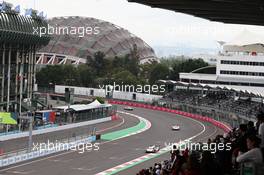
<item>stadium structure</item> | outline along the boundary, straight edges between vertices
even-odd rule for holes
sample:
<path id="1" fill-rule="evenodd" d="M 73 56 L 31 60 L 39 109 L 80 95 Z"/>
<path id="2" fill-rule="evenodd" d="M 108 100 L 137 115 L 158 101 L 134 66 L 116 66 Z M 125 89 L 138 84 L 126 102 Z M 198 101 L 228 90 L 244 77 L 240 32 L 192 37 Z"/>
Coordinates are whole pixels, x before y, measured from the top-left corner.
<path id="1" fill-rule="evenodd" d="M 227 120 L 227 122 L 234 126 L 234 120 L 238 123 L 242 123 L 249 120 L 255 120 L 255 117 L 260 110 L 263 110 L 264 84 L 264 46 L 263 48 L 264 38 L 248 31 L 244 31 L 233 40 L 224 44 L 223 47 L 223 51 L 216 56 L 217 61 L 216 65 L 209 66 L 195 70 L 190 73 L 180 73 L 180 77 L 179 81 L 167 80 L 160 80 L 160 83 L 164 83 L 168 85 L 170 92 L 161 102 L 166 104 L 180 106 L 184 104 L 185 108 L 199 110 L 211 113 L 207 115 L 215 114 L 215 116 L 224 116 L 223 118 Z"/>
<path id="2" fill-rule="evenodd" d="M 92 57 L 95 53 L 99 51 L 103 52 L 106 56 L 106 58 L 113 58 L 116 56 L 123 56 L 130 53 L 131 49 L 137 47 L 140 63 L 144 63 L 148 62 L 157 61 L 157 58 L 153 49 L 145 42 L 140 38 L 132 34 L 127 30 L 112 23 L 97 19 L 93 18 L 74 16 L 68 17 L 56 17 L 48 20 L 49 26 L 56 28 L 58 33 L 54 32 L 51 40 L 47 46 L 39 50 L 37 57 L 37 64 L 42 65 L 65 64 L 73 64 L 77 65 L 79 64 L 86 63 L 88 57 Z M 67 33 L 72 29 L 77 28 L 77 31 L 83 27 L 86 29 L 90 30 L 90 33 L 81 36 L 73 32 Z"/>
<path id="3" fill-rule="evenodd" d="M 22 111 L 21 110 L 23 99 L 31 99 L 33 95 L 35 81 L 36 59 L 36 50 L 45 45 L 49 43 L 49 36 L 45 35 L 41 37 L 34 32 L 34 28 L 45 27 L 47 26 L 47 22 L 41 17 L 37 15 L 37 11 L 31 10 L 31 14 L 26 16 L 20 15 L 18 11 L 13 10 L 11 4 L 5 2 L 0 5 L 1 8 L 0 13 L 0 69 L 1 78 L 0 95 L 1 111 L 14 112 Z"/>

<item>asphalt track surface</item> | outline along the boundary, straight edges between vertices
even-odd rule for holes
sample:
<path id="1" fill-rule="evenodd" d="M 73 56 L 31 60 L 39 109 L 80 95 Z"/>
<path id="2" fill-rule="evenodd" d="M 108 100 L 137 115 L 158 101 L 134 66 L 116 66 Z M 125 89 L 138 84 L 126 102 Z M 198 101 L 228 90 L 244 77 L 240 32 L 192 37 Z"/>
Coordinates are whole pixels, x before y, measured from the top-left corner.
<path id="1" fill-rule="evenodd" d="M 152 127 L 148 130 L 139 134 L 113 141 L 100 144 L 100 150 L 98 151 L 86 152 L 82 154 L 75 152 L 65 152 L 33 161 L 13 166 L 0 170 L 0 175 L 13 175 L 17 174 L 34 175 L 62 175 L 60 174 L 69 175 L 92 175 L 140 157 L 146 154 L 145 150 L 149 145 L 156 144 L 165 147 L 165 143 L 174 143 L 191 137 L 204 130 L 205 126 L 205 131 L 194 140 L 197 141 L 205 141 L 209 137 L 213 137 L 218 134 L 224 132 L 212 125 L 205 122 L 203 127 L 200 123 L 184 117 L 178 116 L 175 114 L 151 110 L 147 109 L 135 108 L 136 110 L 129 112 L 138 115 L 148 120 L 152 123 Z M 168 158 L 166 154 L 157 158 L 150 160 L 117 174 L 132 175 L 137 173 L 140 169 L 150 167 L 155 163 Z M 181 127 L 181 131 L 172 131 L 171 126 L 175 124 L 179 124 Z M 125 121 L 130 120 L 136 124 L 138 121 L 129 117 L 125 116 Z M 127 127 L 130 122 L 126 122 L 122 127 Z"/>
<path id="2" fill-rule="evenodd" d="M 123 123 L 123 118 L 114 121 L 110 121 L 102 123 L 85 126 L 59 131 L 48 133 L 33 136 L 33 141 L 37 143 L 45 143 L 49 138 L 49 141 L 63 140 L 64 139 L 70 138 L 76 136 L 87 135 L 93 131 L 93 128 L 96 128 L 97 132 L 102 134 L 116 130 L 125 129 L 123 128 L 130 127 L 136 125 L 139 121 L 136 120 L 132 118 L 127 118 Z M 5 153 L 15 152 L 17 150 L 26 149 L 28 145 L 28 137 L 24 137 L 22 138 L 14 139 L 6 141 L 0 142 L 1 146 Z"/>

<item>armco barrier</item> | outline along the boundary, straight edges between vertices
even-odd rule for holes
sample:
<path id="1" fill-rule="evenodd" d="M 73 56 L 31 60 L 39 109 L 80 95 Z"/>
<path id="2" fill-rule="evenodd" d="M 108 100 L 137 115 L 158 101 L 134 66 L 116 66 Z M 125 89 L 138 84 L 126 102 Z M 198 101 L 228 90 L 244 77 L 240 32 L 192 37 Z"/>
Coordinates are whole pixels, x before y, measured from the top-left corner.
<path id="1" fill-rule="evenodd" d="M 148 109 L 161 111 L 168 112 L 183 116 L 194 119 L 211 123 L 217 127 L 224 130 L 226 132 L 232 131 L 231 130 L 231 128 L 225 124 L 224 124 L 209 117 L 205 116 L 203 116 L 186 112 L 177 110 L 170 109 L 168 108 L 160 107 L 149 105 L 133 102 L 122 101 L 112 100 L 107 101 L 112 104 L 125 105 L 135 107 L 144 108 Z"/>
<path id="2" fill-rule="evenodd" d="M 55 153 L 68 150 L 70 148 L 76 145 L 85 144 L 90 143 L 96 141 L 96 136 L 91 136 L 84 139 L 83 139 L 67 143 L 57 145 L 56 147 L 53 147 L 53 149 L 40 150 L 34 151 L 27 153 L 22 154 L 3 159 L 0 159 L 0 168 L 3 167 L 10 166 L 8 165 L 16 164 L 21 162 L 26 161 L 33 159 L 38 158 L 49 155 Z M 64 146 L 67 145 L 69 146 Z"/>

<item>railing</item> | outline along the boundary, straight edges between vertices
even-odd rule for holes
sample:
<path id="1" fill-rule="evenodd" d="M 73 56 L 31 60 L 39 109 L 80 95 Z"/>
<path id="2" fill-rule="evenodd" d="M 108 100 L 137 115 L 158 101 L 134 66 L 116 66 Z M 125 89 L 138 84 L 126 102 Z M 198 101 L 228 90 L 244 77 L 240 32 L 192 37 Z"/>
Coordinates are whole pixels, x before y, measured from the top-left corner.
<path id="1" fill-rule="evenodd" d="M 264 173 L 264 163 L 243 163 L 242 165 L 241 163 L 240 175 L 263 175 Z"/>
<path id="2" fill-rule="evenodd" d="M 56 139 L 56 143 L 61 143 L 57 145 L 56 146 L 57 147 L 52 147 L 52 149 L 37 149 L 28 150 L 27 148 L 14 151 L 3 154 L 0 154 L 0 167 L 3 167 L 18 163 L 24 161 L 44 156 L 58 152 L 69 150 L 70 147 L 71 149 L 71 145 L 77 145 L 83 143 L 88 143 L 93 142 L 97 139 L 93 130 L 91 133 L 87 133 L 82 135 L 76 136 L 58 141 Z M 50 143 L 54 143 L 52 142 L 38 143 L 47 145 Z M 55 141 L 54 144 L 55 145 Z"/>

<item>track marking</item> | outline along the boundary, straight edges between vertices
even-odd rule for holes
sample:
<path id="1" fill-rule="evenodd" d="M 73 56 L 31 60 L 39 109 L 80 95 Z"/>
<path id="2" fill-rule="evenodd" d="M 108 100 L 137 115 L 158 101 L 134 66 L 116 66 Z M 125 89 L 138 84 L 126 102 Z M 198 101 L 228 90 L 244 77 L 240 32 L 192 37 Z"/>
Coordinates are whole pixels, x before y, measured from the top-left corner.
<path id="1" fill-rule="evenodd" d="M 77 151 L 69 150 L 71 151 L 67 151 L 57 154 L 56 154 L 52 156 L 45 157 L 41 159 L 39 159 L 25 163 L 14 166 L 9 167 L 4 169 L 1 169 L 0 172 L 2 172 L 16 168 L 22 167 L 28 165 L 42 161 L 51 159 L 57 157 L 69 154 Z M 132 134 L 129 134 L 125 136 L 111 140 L 99 143 L 101 144 L 99 145 L 101 145 L 116 141 L 121 139 L 127 137 L 137 134 L 141 133 L 151 128 L 151 122 L 150 122 L 147 120 L 141 117 L 134 114 L 129 113 L 120 111 L 117 112 L 121 113 L 135 117 L 139 119 L 143 119 L 146 123 L 146 128 L 142 129 L 140 130 L 142 131 L 138 131 Z"/>
<path id="2" fill-rule="evenodd" d="M 110 175 L 117 174 L 117 173 L 125 170 L 142 163 L 144 162 L 160 156 L 166 153 L 170 150 L 170 146 L 168 146 L 163 148 L 157 153 L 153 154 L 147 154 L 138 158 L 134 159 L 130 161 L 117 166 L 106 170 L 102 172 L 95 174 L 98 175 Z M 184 142 L 189 142 L 199 136 L 203 134 L 206 130 L 205 124 L 197 120 L 191 119 L 193 118 L 188 118 L 188 119 L 198 123 L 201 127 L 202 125 L 203 130 L 197 134 L 191 137 L 184 140 Z M 178 144 L 180 143 L 179 141 Z"/>
<path id="3" fill-rule="evenodd" d="M 84 171 L 91 171 L 97 168 L 98 167 L 90 168 L 84 168 L 80 167 L 78 168 L 72 168 L 73 170 Z"/>
<path id="4" fill-rule="evenodd" d="M 211 138 L 213 136 L 219 131 L 217 127 L 213 125 L 214 127 L 214 132 L 207 136 L 200 138 L 199 141 L 203 141 L 205 139 Z"/>
<path id="5" fill-rule="evenodd" d="M 103 129 L 95 132 L 97 133 L 101 133 L 105 131 L 109 130 L 122 126 L 125 122 L 124 117 L 121 116 L 122 120 L 122 122 L 118 123 L 119 124 Z M 23 151 L 28 150 L 26 148 L 24 149 L 20 149 L 16 151 L 13 151 L 7 152 L 3 155 L 0 156 L 0 157 L 6 155 L 10 154 L 14 154 L 18 152 L 19 151 Z"/>
<path id="6" fill-rule="evenodd" d="M 120 117 L 122 118 L 122 122 L 114 126 L 100 130 L 95 133 L 100 133 L 111 129 L 116 128 L 123 125 L 125 122 L 124 117 Z"/>

